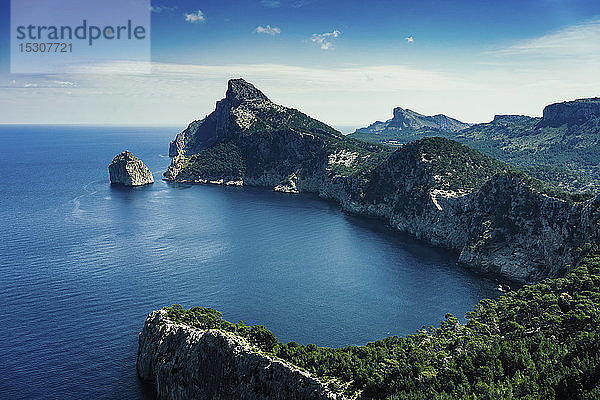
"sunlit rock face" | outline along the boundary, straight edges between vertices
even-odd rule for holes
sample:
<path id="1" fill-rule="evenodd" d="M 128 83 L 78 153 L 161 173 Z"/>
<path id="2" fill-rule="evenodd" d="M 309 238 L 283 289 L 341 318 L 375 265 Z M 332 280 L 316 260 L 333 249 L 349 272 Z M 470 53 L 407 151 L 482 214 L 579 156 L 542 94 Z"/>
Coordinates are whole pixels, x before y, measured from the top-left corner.
<path id="1" fill-rule="evenodd" d="M 154 183 L 154 179 L 148 167 L 138 158 L 128 151 L 124 151 L 116 156 L 114 158 L 109 166 L 108 166 L 111 183 L 116 185 L 131 186 L 139 186 Z"/>

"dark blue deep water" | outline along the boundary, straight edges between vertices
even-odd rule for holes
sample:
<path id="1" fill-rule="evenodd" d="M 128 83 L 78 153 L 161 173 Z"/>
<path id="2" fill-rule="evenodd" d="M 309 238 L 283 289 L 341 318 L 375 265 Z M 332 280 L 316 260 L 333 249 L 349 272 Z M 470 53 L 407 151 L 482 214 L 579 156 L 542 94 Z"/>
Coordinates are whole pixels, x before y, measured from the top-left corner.
<path id="1" fill-rule="evenodd" d="M 407 335 L 424 325 L 437 324 L 448 311 L 461 316 L 484 297 L 497 296 L 493 282 L 469 274 L 455 265 L 456 255 L 388 231 L 379 223 L 345 215 L 335 205 L 307 195 L 283 195 L 260 189 L 173 185 L 159 179 L 169 163 L 168 144 L 179 128 L 132 128 L 0 126 L 0 308 L 0 398 L 13 399 L 151 399 L 135 376 L 137 336 L 149 311 L 174 303 L 208 306 L 220 310 L 228 320 L 264 324 L 283 340 L 330 346 L 360 344 L 394 334 Z M 129 148 L 151 168 L 157 181 L 153 186 L 130 189 L 110 187 L 107 166 L 115 154 Z"/>

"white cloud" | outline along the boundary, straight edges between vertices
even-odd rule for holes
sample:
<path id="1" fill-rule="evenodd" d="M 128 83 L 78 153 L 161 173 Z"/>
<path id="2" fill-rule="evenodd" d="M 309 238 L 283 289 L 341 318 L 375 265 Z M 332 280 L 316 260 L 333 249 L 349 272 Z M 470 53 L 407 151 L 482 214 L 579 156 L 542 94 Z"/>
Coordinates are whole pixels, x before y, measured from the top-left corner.
<path id="1" fill-rule="evenodd" d="M 406 37 L 405 40 L 409 43 L 413 43 L 414 41 L 414 40 L 413 36 L 408 36 L 410 37 Z"/>
<path id="2" fill-rule="evenodd" d="M 24 81 L 13 79 L 9 81 L 8 85 L 0 84 L 0 88 L 73 88 L 78 86 L 78 83 L 74 81 L 69 81 L 53 79 L 50 77 L 38 79 L 34 82 L 30 81 L 33 77 L 30 80 Z"/>
<path id="3" fill-rule="evenodd" d="M 273 36 L 277 34 L 280 34 L 281 32 L 279 27 L 271 27 L 270 25 L 266 25 L 266 27 L 260 26 L 258 26 L 255 30 L 256 33 L 268 34 Z"/>
<path id="4" fill-rule="evenodd" d="M 419 68 L 402 65 L 368 65 L 325 67 L 310 67 L 275 64 L 190 65 L 184 64 L 152 63 L 152 74 L 134 73 L 145 65 L 122 61 L 89 66 L 77 71 L 85 73 L 38 76 L 29 76 L 24 80 L 7 75 L 0 87 L 0 123 L 97 123 L 160 125 L 178 125 L 173 134 L 192 120 L 201 118 L 213 110 L 215 101 L 223 97 L 228 78 L 242 77 L 253 83 L 275 102 L 298 109 L 329 124 L 362 125 L 389 118 L 393 106 L 402 106 L 427 114 L 443 113 L 467 122 L 490 121 L 494 114 L 512 113 L 539 116 L 544 106 L 550 103 L 576 98 L 597 96 L 600 91 L 600 70 L 597 63 L 548 62 L 524 65 L 511 59 L 497 64 L 479 64 L 475 68 L 461 68 L 453 72 L 426 67 Z M 111 74 L 111 72 L 129 70 L 131 74 Z"/>
<path id="5" fill-rule="evenodd" d="M 38 121 L 49 123 L 93 123 L 177 125 L 182 127 L 194 119 L 201 118 L 213 110 L 215 101 L 223 97 L 228 79 L 241 76 L 254 84 L 275 102 L 298 109 L 327 123 L 344 125 L 363 124 L 387 117 L 394 105 L 402 105 L 424 111 L 439 112 L 447 112 L 438 102 L 453 92 L 474 89 L 472 84 L 458 77 L 436 71 L 421 70 L 410 67 L 394 65 L 327 68 L 294 66 L 278 64 L 196 65 L 152 63 L 152 74 L 114 75 L 110 71 L 136 70 L 136 64 L 123 61 L 90 66 L 87 70 L 82 68 L 77 72 L 87 72 L 82 74 L 59 76 L 65 82 L 77 79 L 76 87 L 62 87 L 54 82 L 50 88 L 46 81 L 57 81 L 57 77 L 28 78 L 28 83 L 37 84 L 38 88 L 9 87 L 0 89 L 0 108 L 6 112 L 0 122 L 32 122 L 30 109 L 41 110 L 35 114 Z M 426 99 L 436 100 L 425 108 Z"/>
<path id="6" fill-rule="evenodd" d="M 587 57 L 600 54 L 600 19 L 595 19 L 583 23 L 563 28 L 539 37 L 525 40 L 515 43 L 505 48 L 489 52 L 489 54 L 506 55 L 523 55 L 545 57 L 572 57 L 582 56 Z"/>
<path id="7" fill-rule="evenodd" d="M 156 13 L 161 13 L 175 10 L 178 7 L 162 6 L 150 6 L 150 11 Z"/>
<path id="8" fill-rule="evenodd" d="M 261 0 L 261 2 L 260 2 L 262 6 L 272 8 L 281 6 L 281 1 L 277 0 Z"/>
<path id="9" fill-rule="evenodd" d="M 319 34 L 312 34 L 311 41 L 317 45 L 323 50 L 329 50 L 333 49 L 333 40 L 339 38 L 342 33 L 338 30 L 333 30 L 332 32 L 328 32 Z"/>
<path id="10" fill-rule="evenodd" d="M 186 22 L 193 23 L 203 23 L 207 20 L 205 16 L 201 10 L 196 11 L 198 12 L 193 12 L 184 14 L 185 20 Z"/>

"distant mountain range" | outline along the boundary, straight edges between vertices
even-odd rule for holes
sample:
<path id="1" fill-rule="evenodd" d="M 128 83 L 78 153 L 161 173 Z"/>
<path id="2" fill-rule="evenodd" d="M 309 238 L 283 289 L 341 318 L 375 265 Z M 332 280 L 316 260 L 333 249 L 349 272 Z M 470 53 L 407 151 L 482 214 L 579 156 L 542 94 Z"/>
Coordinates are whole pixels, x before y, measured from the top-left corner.
<path id="1" fill-rule="evenodd" d="M 404 109 L 400 107 L 396 107 L 393 111 L 393 117 L 385 122 L 377 121 L 365 128 L 358 129 L 355 133 L 375 134 L 404 133 L 415 130 L 428 129 L 438 129 L 450 132 L 456 132 L 467 128 L 471 125 L 460 121 L 442 114 L 438 114 L 433 116 L 426 116 L 409 109 Z"/>
<path id="2" fill-rule="evenodd" d="M 450 126 L 440 123 L 421 126 L 417 123 L 409 124 L 403 129 L 398 129 L 396 125 L 400 120 L 406 120 L 406 113 L 399 112 L 400 116 L 396 118 L 396 108 L 392 119 L 384 123 L 376 122 L 368 127 L 359 129 L 349 137 L 369 142 L 396 145 L 401 145 L 425 137 L 438 136 L 453 139 L 517 167 L 536 177 L 550 182 L 562 188 L 572 191 L 591 191 L 596 192 L 600 190 L 600 98 L 588 98 L 548 105 L 544 109 L 542 119 L 520 115 L 496 115 L 491 122 L 472 125 L 465 124 L 445 116 L 426 117 L 416 113 L 418 121 L 435 119 L 439 121 L 457 121 Z"/>

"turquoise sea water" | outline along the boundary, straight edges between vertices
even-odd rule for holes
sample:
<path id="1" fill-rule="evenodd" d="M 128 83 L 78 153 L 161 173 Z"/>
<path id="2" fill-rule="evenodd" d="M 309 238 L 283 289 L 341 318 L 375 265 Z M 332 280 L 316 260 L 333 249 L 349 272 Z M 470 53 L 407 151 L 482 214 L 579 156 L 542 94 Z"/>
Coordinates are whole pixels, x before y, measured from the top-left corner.
<path id="1" fill-rule="evenodd" d="M 484 297 L 497 297 L 494 283 L 456 267 L 455 253 L 437 249 L 385 228 L 381 223 L 343 214 L 336 205 L 308 195 L 286 195 L 259 189 L 176 185 L 159 180 L 168 163 L 168 143 L 179 128 L 126 128 L 39 126 L 0 126 L 0 223 L 0 303 L 3 311 L 0 326 L 0 399 L 150 399 L 152 394 L 138 382 L 135 372 L 137 336 L 149 311 L 178 302 L 187 307 L 198 305 L 216 308 L 229 320 L 264 324 L 283 340 L 330 346 L 360 344 L 394 334 L 407 335 L 424 325 L 437 324 L 448 311 L 460 317 Z M 114 155 L 127 148 L 149 165 L 156 179 L 155 185 L 130 189 L 110 187 L 107 166 Z"/>

